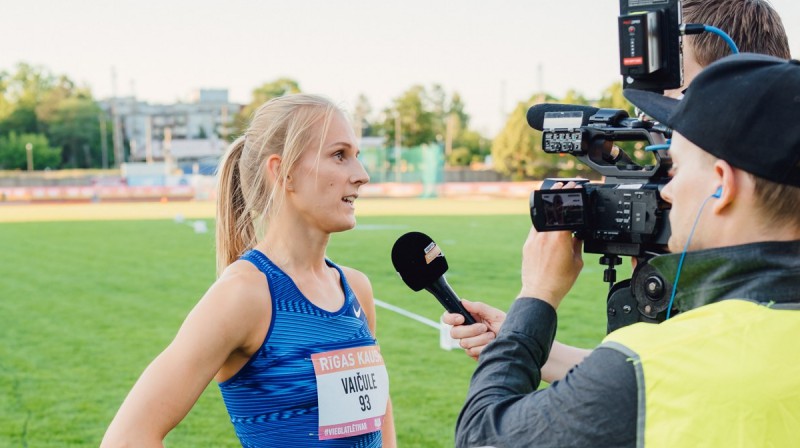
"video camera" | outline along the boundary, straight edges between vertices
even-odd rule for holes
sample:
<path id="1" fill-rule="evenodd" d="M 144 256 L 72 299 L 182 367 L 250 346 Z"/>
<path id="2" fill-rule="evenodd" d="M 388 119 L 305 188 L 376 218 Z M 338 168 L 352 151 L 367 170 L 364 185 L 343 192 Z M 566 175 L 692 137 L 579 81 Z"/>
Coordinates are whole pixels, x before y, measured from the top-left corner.
<path id="1" fill-rule="evenodd" d="M 537 231 L 571 230 L 584 241 L 584 252 L 601 254 L 600 263 L 606 266 L 603 279 L 610 284 L 608 299 L 608 332 L 637 321 L 658 322 L 664 319 L 669 302 L 670 284 L 646 262 L 653 257 L 665 252 L 670 233 L 668 216 L 671 205 L 662 199 L 660 191 L 669 180 L 669 170 L 672 164 L 665 142 L 671 137 L 671 129 L 654 122 L 630 117 L 626 111 L 565 104 L 538 104 L 530 108 L 527 115 L 529 126 L 542 132 L 542 148 L 547 153 L 572 155 L 605 178 L 601 185 L 582 179 L 545 179 L 540 189 L 533 192 L 530 198 L 531 219 Z M 620 66 L 624 88 L 658 91 L 680 87 L 683 82 L 682 60 L 681 11 L 679 0 L 620 0 L 619 34 L 620 44 Z M 651 164 L 639 164 L 615 143 L 643 142 L 655 161 Z M 621 256 L 635 257 L 637 262 L 631 278 L 616 283 L 615 266 L 621 263 Z M 581 188 L 551 190 L 553 183 L 571 181 L 581 184 Z"/>
<path id="2" fill-rule="evenodd" d="M 530 126 L 543 132 L 542 149 L 548 153 L 573 155 L 605 178 L 603 184 L 593 184 L 583 179 L 545 179 L 541 188 L 531 194 L 530 205 L 532 223 L 538 231 L 570 230 L 583 240 L 585 252 L 602 254 L 600 263 L 608 266 L 603 279 L 611 285 L 608 297 L 608 332 L 635 322 L 660 322 L 666 317 L 672 285 L 647 263 L 652 257 L 665 252 L 670 233 L 668 214 L 671 206 L 661 198 L 660 192 L 669 179 L 670 158 L 666 151 L 672 131 L 661 124 L 629 117 L 626 111 L 575 105 L 540 104 L 529 108 L 527 119 Z M 719 35 L 735 54 L 738 50 L 736 44 L 724 31 L 710 25 L 682 23 L 681 0 L 620 0 L 619 32 L 620 66 L 624 87 L 658 92 L 683 86 L 682 35 L 709 32 Z M 637 163 L 614 143 L 644 140 L 656 161 L 650 165 Z M 614 266 L 621 262 L 620 255 L 636 257 L 636 264 L 631 278 L 617 283 Z M 554 182 L 570 180 L 583 184 L 581 189 L 551 189 Z"/>
<path id="3" fill-rule="evenodd" d="M 528 121 L 530 126 L 543 132 L 542 147 L 545 152 L 572 155 L 606 178 L 604 184 L 593 184 L 584 179 L 545 179 L 540 190 L 534 191 L 531 196 L 531 218 L 537 231 L 572 230 L 583 240 L 586 252 L 618 256 L 651 257 L 649 254 L 662 253 L 669 236 L 668 214 L 669 204 L 661 199 L 659 191 L 667 182 L 671 159 L 662 145 L 671 134 L 671 130 L 653 122 L 629 118 L 626 111 L 613 109 L 600 109 L 588 106 L 541 104 L 529 108 Z M 641 166 L 614 143 L 624 141 L 644 141 L 654 150 L 655 164 Z M 554 182 L 573 180 L 582 184 L 582 188 L 551 190 Z"/>
<path id="4" fill-rule="evenodd" d="M 542 147 L 546 153 L 571 154 L 606 178 L 603 185 L 584 184 L 582 189 L 549 191 L 550 186 L 560 179 L 546 179 L 541 190 L 531 195 L 531 217 L 537 230 L 573 230 L 584 240 L 586 252 L 650 258 L 648 254 L 662 252 L 669 236 L 668 205 L 660 197 L 659 191 L 667 181 L 671 160 L 663 144 L 671 135 L 671 130 L 659 124 L 630 117 L 626 111 L 577 105 L 539 104 L 530 108 L 526 117 L 530 126 L 543 132 Z M 683 81 L 682 58 L 681 7 L 680 0 L 620 0 L 619 32 L 620 66 L 624 88 L 631 88 L 661 91 L 681 86 Z M 655 164 L 641 166 L 614 143 L 624 141 L 644 141 L 653 152 Z"/>
<path id="5" fill-rule="evenodd" d="M 542 149 L 547 153 L 572 155 L 606 178 L 604 184 L 593 184 L 584 179 L 545 179 L 541 189 L 531 193 L 531 220 L 538 231 L 571 230 L 584 241 L 585 252 L 616 256 L 623 255 L 644 258 L 663 252 L 669 236 L 668 205 L 658 192 L 669 180 L 668 173 L 672 162 L 663 145 L 673 131 L 654 122 L 629 118 L 624 110 L 598 108 L 565 104 L 538 104 L 528 109 L 528 125 L 542 131 Z M 655 163 L 651 165 L 640 165 L 614 143 L 624 141 L 645 141 L 653 151 Z M 581 188 L 552 190 L 553 183 L 570 180 L 583 184 Z"/>
<path id="6" fill-rule="evenodd" d="M 602 184 L 589 183 L 586 179 L 545 179 L 540 189 L 530 195 L 530 213 L 533 224 L 537 231 L 571 230 L 584 242 L 584 252 L 601 254 L 600 263 L 609 266 L 604 272 L 604 280 L 611 285 L 608 300 L 608 331 L 639 321 L 662 321 L 669 301 L 668 284 L 646 263 L 651 257 L 665 252 L 670 233 L 668 214 L 671 205 L 661 198 L 660 191 L 669 180 L 668 173 L 672 163 L 666 150 L 665 139 L 671 137 L 671 130 L 654 122 L 630 118 L 626 111 L 573 105 L 539 104 L 528 109 L 528 122 L 531 127 L 542 131 L 542 147 L 545 152 L 572 155 L 605 177 Z M 628 141 L 644 141 L 654 154 L 655 163 L 648 165 L 638 164 L 614 143 Z M 616 283 L 615 265 L 621 264 L 621 256 L 637 257 L 637 266 L 631 279 Z M 570 181 L 581 183 L 581 188 L 567 189 L 551 189 L 553 183 Z"/>

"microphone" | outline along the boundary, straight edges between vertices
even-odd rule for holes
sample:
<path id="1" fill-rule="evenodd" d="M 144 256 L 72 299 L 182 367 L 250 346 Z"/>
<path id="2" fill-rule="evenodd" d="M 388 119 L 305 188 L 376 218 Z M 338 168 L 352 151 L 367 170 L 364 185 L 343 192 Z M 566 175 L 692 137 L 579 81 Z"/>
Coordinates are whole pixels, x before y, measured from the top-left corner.
<path id="1" fill-rule="evenodd" d="M 582 119 L 580 127 L 585 127 L 590 124 L 590 120 L 593 116 L 595 119 L 594 123 L 607 125 L 611 126 L 633 128 L 643 128 L 648 129 L 653 127 L 654 123 L 641 121 L 635 118 L 630 118 L 626 111 L 619 109 L 601 109 L 591 106 L 567 104 L 544 103 L 537 104 L 529 108 L 526 116 L 529 126 L 536 130 L 543 131 L 544 127 L 545 114 L 552 112 L 582 112 Z"/>
<path id="2" fill-rule="evenodd" d="M 448 264 L 441 250 L 431 238 L 421 232 L 410 232 L 401 236 L 395 243 L 392 249 L 391 255 L 393 266 L 407 286 L 416 292 L 424 289 L 432 294 L 448 312 L 462 314 L 467 325 L 476 323 L 475 319 L 463 306 L 459 298 L 447 282 L 444 275 L 448 268 Z"/>
<path id="3" fill-rule="evenodd" d="M 542 103 L 530 107 L 527 113 L 527 121 L 530 127 L 540 131 L 544 131 L 544 117 L 547 112 L 583 112 L 581 127 L 589 124 L 589 118 L 597 113 L 600 109 L 593 107 L 580 105 L 564 104 Z"/>

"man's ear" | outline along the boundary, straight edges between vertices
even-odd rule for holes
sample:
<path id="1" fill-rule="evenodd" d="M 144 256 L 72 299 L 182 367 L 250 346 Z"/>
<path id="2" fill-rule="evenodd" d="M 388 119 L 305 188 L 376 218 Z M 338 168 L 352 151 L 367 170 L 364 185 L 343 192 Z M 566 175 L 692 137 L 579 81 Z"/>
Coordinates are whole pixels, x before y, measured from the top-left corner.
<path id="1" fill-rule="evenodd" d="M 714 195 L 717 199 L 712 204 L 712 209 L 715 214 L 720 214 L 734 202 L 735 197 L 741 193 L 742 185 L 742 173 L 727 162 L 718 158 L 714 164 L 714 176 L 716 181 Z M 717 191 L 720 191 L 717 197 Z"/>

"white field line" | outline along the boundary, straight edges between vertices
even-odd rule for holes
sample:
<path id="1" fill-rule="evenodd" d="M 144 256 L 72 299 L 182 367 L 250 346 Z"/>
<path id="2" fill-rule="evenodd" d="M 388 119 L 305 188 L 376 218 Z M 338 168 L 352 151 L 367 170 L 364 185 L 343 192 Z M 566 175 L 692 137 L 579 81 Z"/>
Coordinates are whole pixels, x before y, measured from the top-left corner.
<path id="1" fill-rule="evenodd" d="M 406 310 L 382 301 L 377 299 L 374 299 L 375 304 L 384 308 L 395 312 L 402 315 L 431 327 L 439 331 L 441 327 L 439 323 L 413 313 Z"/>

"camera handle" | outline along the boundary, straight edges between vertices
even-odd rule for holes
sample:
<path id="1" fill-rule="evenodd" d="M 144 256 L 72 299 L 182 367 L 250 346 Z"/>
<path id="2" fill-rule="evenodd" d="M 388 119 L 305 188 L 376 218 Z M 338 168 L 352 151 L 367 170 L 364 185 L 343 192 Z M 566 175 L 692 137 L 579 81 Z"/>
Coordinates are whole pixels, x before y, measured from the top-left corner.
<path id="1" fill-rule="evenodd" d="M 603 281 L 609 283 L 609 289 L 611 290 L 616 282 L 616 275 L 615 266 L 621 264 L 622 261 L 620 257 L 615 255 L 604 254 L 600 259 L 598 263 L 609 266 L 604 270 L 603 277 Z"/>

